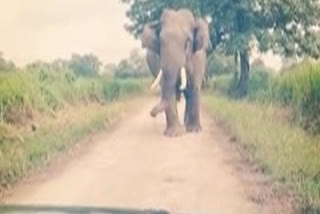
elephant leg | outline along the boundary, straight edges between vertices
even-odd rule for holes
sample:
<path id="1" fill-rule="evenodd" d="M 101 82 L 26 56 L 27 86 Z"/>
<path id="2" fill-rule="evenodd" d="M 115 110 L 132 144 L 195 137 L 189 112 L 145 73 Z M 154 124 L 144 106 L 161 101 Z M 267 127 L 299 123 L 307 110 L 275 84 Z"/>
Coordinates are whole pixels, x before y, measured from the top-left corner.
<path id="1" fill-rule="evenodd" d="M 177 103 L 177 92 L 176 94 L 177 86 L 177 81 L 178 77 L 168 80 L 168 79 L 163 83 L 165 87 L 164 86 L 163 95 L 163 99 L 166 100 L 167 104 L 165 112 L 167 125 L 166 129 L 164 133 L 165 136 L 173 137 L 181 135 L 181 131 L 182 131 L 178 116 Z"/>
<path id="2" fill-rule="evenodd" d="M 187 131 L 188 132 L 199 132 L 202 130 L 200 120 L 200 89 L 196 88 L 192 89 L 190 98 L 189 107 L 189 117 L 188 115 L 189 120 L 187 124 L 186 123 Z"/>
<path id="3" fill-rule="evenodd" d="M 164 133 L 165 136 L 173 137 L 180 136 L 182 132 L 181 127 L 178 116 L 177 106 L 177 102 L 174 94 L 174 97 L 173 98 L 169 100 L 168 106 L 165 112 L 166 113 L 167 127 Z"/>

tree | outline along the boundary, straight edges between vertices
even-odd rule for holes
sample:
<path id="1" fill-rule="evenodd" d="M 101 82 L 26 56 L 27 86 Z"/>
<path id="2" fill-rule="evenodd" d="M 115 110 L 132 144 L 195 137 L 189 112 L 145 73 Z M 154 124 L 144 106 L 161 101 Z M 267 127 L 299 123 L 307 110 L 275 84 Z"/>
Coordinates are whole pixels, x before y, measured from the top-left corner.
<path id="1" fill-rule="evenodd" d="M 85 55 L 73 54 L 70 63 L 70 68 L 74 71 L 76 75 L 83 76 L 88 76 L 86 77 L 98 75 L 100 68 L 100 67 L 102 64 L 99 60 L 97 56 L 90 54 Z"/>
<path id="2" fill-rule="evenodd" d="M 70 69 L 70 61 L 65 59 L 58 58 L 58 59 L 53 60 L 53 63 L 52 61 L 51 65 L 53 69 L 53 70 L 58 71 L 65 71 Z"/>
<path id="3" fill-rule="evenodd" d="M 3 71 L 7 72 L 8 71 L 12 71 L 16 69 L 16 68 L 15 64 L 11 61 L 6 60 L 3 56 L 3 54 L 4 53 L 0 52 L 0 72 Z"/>
<path id="4" fill-rule="evenodd" d="M 320 53 L 320 38 L 316 35 L 315 26 L 319 26 L 320 18 L 320 8 L 318 0 L 216 0 L 123 0 L 122 1 L 130 6 L 127 15 L 131 21 L 125 28 L 137 38 L 141 34 L 144 25 L 149 22 L 159 19 L 164 8 L 187 8 L 193 11 L 196 16 L 210 17 L 212 21 L 210 24 L 210 35 L 212 43 L 216 50 L 223 52 L 228 55 L 239 56 L 240 60 L 240 77 L 236 89 L 237 95 L 242 96 L 247 94 L 250 67 L 249 62 L 250 53 L 253 46 L 257 46 L 262 53 L 271 50 L 275 53 L 285 56 L 300 56 L 307 55 L 318 58 Z"/>
<path id="5" fill-rule="evenodd" d="M 135 70 L 135 71 L 138 76 L 145 76 L 149 75 L 148 66 L 147 68 L 146 58 L 141 52 L 138 48 L 133 48 L 131 52 L 128 61 L 129 59 L 129 62 Z"/>
<path id="6" fill-rule="evenodd" d="M 145 58 L 138 49 L 133 49 L 130 54 L 130 55 L 127 59 L 123 59 L 114 70 L 115 72 L 115 76 L 121 78 L 136 77 L 144 77 L 149 75 L 148 69 L 147 67 Z"/>
<path id="7" fill-rule="evenodd" d="M 103 69 L 103 73 L 106 74 L 110 74 L 114 72 L 117 66 L 117 65 L 113 63 L 108 63 L 110 64 L 106 64 Z"/>
<path id="8" fill-rule="evenodd" d="M 208 56 L 207 65 L 207 70 L 205 75 L 206 79 L 209 79 L 215 75 L 227 74 L 234 73 L 236 70 L 236 65 L 234 61 L 233 57 L 229 56 L 222 55 L 222 54 L 213 53 Z"/>

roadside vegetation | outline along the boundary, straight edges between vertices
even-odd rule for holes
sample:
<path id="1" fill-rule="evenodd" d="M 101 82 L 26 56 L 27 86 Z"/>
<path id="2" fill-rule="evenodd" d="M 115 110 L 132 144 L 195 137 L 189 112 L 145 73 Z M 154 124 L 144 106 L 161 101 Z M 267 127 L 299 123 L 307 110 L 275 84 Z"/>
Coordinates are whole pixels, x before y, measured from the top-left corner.
<path id="1" fill-rule="evenodd" d="M 243 155 L 253 162 L 258 164 L 261 170 L 269 175 L 276 181 L 283 183 L 288 188 L 295 192 L 302 213 L 320 213 L 320 144 L 320 119 L 319 115 L 320 109 L 320 63 L 312 60 L 304 60 L 285 67 L 277 74 L 265 66 L 261 60 L 256 60 L 251 65 L 251 72 L 247 97 L 239 99 L 234 92 L 234 85 L 238 76 L 236 71 L 219 74 L 214 74 L 206 84 L 206 91 L 205 106 L 219 122 L 239 144 Z"/>
<path id="2" fill-rule="evenodd" d="M 115 64 L 112 70 L 101 72 L 101 64 L 96 56 L 90 55 L 75 55 L 69 60 L 60 59 L 50 63 L 40 61 L 32 63 L 23 68 L 17 68 L 14 64 L 3 59 L 1 61 L 0 69 L 0 193 L 39 167 L 43 166 L 63 151 L 70 149 L 78 142 L 90 134 L 103 129 L 118 119 L 128 110 L 127 106 L 130 102 L 134 102 L 134 97 L 144 92 L 144 87 L 149 81 L 146 73 L 139 76 L 132 74 L 138 61 L 142 66 L 144 62 L 143 56 L 135 54 L 135 62 L 130 57 L 126 60 L 128 66 L 124 68 Z M 127 75 L 119 77 L 119 73 L 127 73 Z"/>

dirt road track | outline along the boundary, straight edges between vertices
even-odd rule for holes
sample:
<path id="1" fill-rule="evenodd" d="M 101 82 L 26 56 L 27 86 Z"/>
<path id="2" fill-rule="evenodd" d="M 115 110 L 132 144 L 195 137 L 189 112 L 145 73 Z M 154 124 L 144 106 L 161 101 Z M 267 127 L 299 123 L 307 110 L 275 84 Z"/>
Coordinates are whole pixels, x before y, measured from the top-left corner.
<path id="1" fill-rule="evenodd" d="M 134 115 L 121 123 L 115 129 L 100 136 L 88 146 L 88 151 L 76 158 L 67 162 L 64 166 L 59 167 L 57 171 L 42 179 L 36 179 L 16 188 L 11 195 L 4 199 L 3 203 L 16 204 L 32 204 L 108 206 L 138 208 L 164 208 L 181 212 L 188 212 L 220 214 L 237 214 L 260 213 L 260 208 L 248 198 L 249 182 L 245 182 L 239 178 L 231 160 L 233 155 L 228 153 L 222 146 L 228 139 L 216 126 L 207 115 L 203 113 L 203 132 L 199 134 L 186 134 L 179 138 L 172 139 L 162 136 L 164 125 L 164 116 L 153 119 L 148 115 L 154 101 L 138 108 Z"/>

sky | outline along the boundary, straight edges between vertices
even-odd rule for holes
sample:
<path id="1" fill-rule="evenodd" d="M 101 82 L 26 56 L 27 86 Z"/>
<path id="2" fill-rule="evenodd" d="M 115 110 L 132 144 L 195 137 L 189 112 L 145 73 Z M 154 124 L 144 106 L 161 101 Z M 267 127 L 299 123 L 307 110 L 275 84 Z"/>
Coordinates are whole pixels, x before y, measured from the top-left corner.
<path id="1" fill-rule="evenodd" d="M 116 63 L 129 55 L 131 48 L 140 47 L 140 43 L 136 40 L 124 30 L 124 24 L 128 21 L 125 16 L 126 7 L 118 0 L 0 0 L 0 51 L 4 53 L 4 57 L 13 61 L 17 64 L 21 66 L 36 60 L 41 60 L 50 61 L 57 58 L 69 58 L 72 53 L 92 53 L 98 56 L 103 63 Z"/>
<path id="2" fill-rule="evenodd" d="M 97 55 L 104 64 L 111 63 L 117 63 L 122 59 L 128 56 L 132 49 L 141 47 L 140 42 L 135 40 L 124 28 L 124 24 L 128 21 L 125 15 L 126 7 L 118 0 L 0 0 L 0 51 L 4 53 L 4 57 L 14 61 L 18 66 L 23 66 L 36 60 L 52 61 L 57 58 L 70 58 L 73 52 L 82 54 L 89 53 Z M 277 69 L 281 67 L 281 60 L 270 53 L 262 56 L 258 54 L 254 53 L 252 58 L 262 57 L 267 66 Z"/>

